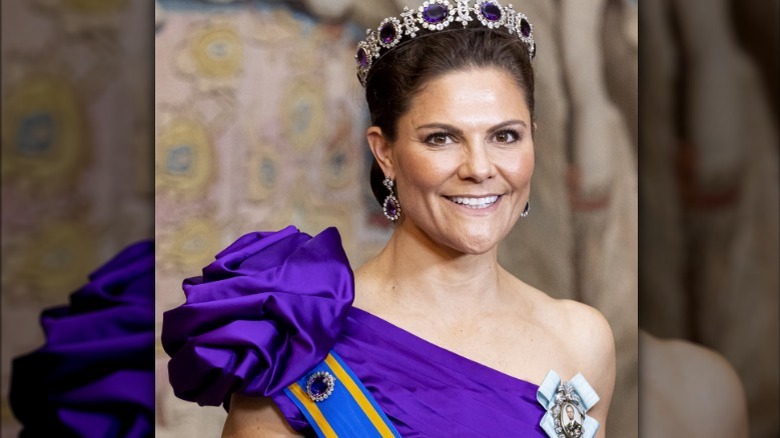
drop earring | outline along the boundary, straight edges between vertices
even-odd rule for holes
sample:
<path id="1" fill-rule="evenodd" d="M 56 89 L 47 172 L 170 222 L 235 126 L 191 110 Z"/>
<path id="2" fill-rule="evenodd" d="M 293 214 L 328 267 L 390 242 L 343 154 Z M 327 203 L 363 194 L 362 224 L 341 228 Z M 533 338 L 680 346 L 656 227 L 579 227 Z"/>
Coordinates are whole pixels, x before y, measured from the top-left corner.
<path id="1" fill-rule="evenodd" d="M 384 186 L 388 189 L 389 193 L 383 202 L 382 208 L 385 216 L 391 221 L 395 222 L 400 216 L 401 211 L 401 207 L 399 202 L 397 198 L 395 197 L 393 189 L 394 185 L 394 181 L 390 178 L 386 177 L 383 182 Z"/>
<path id="2" fill-rule="evenodd" d="M 521 214 L 521 217 L 524 218 L 528 216 L 530 211 L 530 201 L 527 201 L 527 202 L 524 209 Z"/>

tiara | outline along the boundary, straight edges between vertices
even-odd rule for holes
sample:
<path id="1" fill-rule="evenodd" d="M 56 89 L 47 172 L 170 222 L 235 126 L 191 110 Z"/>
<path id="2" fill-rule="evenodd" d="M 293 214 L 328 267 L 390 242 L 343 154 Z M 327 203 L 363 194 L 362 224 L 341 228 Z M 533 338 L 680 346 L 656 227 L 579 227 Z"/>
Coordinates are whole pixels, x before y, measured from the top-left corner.
<path id="1" fill-rule="evenodd" d="M 464 29 L 475 20 L 490 29 L 505 28 L 509 34 L 515 35 L 527 46 L 531 61 L 535 57 L 536 47 L 533 37 L 533 27 L 524 14 L 515 10 L 511 4 L 503 6 L 496 0 L 478 0 L 472 5 L 470 0 L 456 0 L 454 6 L 450 0 L 427 0 L 416 10 L 410 10 L 407 6 L 398 17 L 386 17 L 376 29 L 366 29 L 367 38 L 358 43 L 355 59 L 357 64 L 358 78 L 364 88 L 368 74 L 372 66 L 382 55 L 402 43 L 417 37 L 419 32 L 421 36 L 447 29 L 454 22 L 459 22 Z"/>

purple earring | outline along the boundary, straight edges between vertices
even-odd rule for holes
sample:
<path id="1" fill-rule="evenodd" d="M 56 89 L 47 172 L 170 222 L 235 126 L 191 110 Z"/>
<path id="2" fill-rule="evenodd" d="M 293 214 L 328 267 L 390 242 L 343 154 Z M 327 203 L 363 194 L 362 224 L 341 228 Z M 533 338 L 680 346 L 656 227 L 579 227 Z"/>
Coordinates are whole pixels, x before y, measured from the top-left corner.
<path id="1" fill-rule="evenodd" d="M 527 202 L 522 213 L 521 212 L 521 217 L 524 218 L 528 216 L 530 211 L 530 201 L 527 201 Z"/>
<path id="2" fill-rule="evenodd" d="M 385 199 L 382 206 L 384 215 L 391 221 L 395 222 L 400 216 L 401 211 L 401 207 L 399 201 L 395 196 L 393 190 L 394 182 L 390 177 L 386 177 L 383 182 L 384 186 L 388 189 L 389 195 Z"/>

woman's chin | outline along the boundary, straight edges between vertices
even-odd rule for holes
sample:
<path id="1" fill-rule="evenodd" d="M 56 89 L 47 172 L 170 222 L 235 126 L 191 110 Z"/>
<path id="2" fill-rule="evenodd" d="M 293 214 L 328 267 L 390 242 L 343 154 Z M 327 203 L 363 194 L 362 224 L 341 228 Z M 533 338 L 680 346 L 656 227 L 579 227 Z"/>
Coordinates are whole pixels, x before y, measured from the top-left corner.
<path id="1" fill-rule="evenodd" d="M 444 252 L 449 253 L 469 255 L 479 255 L 487 253 L 496 249 L 502 239 L 508 234 L 508 230 L 499 230 L 500 226 L 484 224 L 470 224 L 456 224 L 462 226 L 452 226 L 445 229 L 434 227 L 431 229 L 421 228 L 417 228 L 421 235 L 428 241 L 428 245 L 441 248 Z"/>
<path id="2" fill-rule="evenodd" d="M 500 240 L 496 235 L 473 235 L 465 234 L 454 240 L 449 246 L 458 252 L 468 255 L 479 255 L 487 253 L 495 249 L 497 246 Z"/>

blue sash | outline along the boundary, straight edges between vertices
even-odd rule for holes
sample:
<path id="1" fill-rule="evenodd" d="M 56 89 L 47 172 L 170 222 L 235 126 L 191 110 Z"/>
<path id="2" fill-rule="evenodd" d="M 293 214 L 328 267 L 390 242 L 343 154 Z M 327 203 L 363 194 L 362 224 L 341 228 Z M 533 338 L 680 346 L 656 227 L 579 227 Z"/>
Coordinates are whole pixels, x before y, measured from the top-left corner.
<path id="1" fill-rule="evenodd" d="M 285 388 L 284 392 L 302 412 L 314 429 L 319 437 L 361 437 L 395 437 L 400 438 L 399 434 L 371 395 L 342 359 L 332 350 L 325 359 L 297 381 Z"/>

